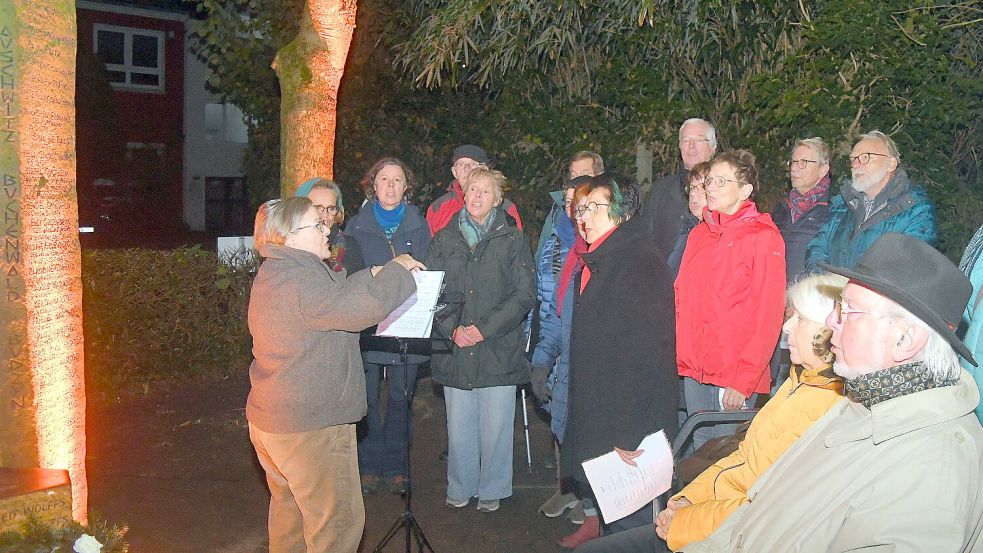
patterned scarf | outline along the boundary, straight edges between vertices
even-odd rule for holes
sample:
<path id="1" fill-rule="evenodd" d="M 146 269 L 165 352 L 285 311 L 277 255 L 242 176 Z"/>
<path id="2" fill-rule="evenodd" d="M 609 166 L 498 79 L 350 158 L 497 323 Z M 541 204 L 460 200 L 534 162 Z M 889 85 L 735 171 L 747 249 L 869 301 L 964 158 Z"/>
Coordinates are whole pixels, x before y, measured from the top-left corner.
<path id="1" fill-rule="evenodd" d="M 380 202 L 377 199 L 373 204 L 373 210 L 377 221 L 384 233 L 387 239 L 391 241 L 403 218 L 405 213 L 406 205 L 403 201 L 396 207 L 391 210 L 387 210 L 381 206 Z"/>
<path id="2" fill-rule="evenodd" d="M 817 205 L 827 205 L 828 202 L 820 201 L 828 194 L 830 183 L 829 175 L 822 178 L 812 189 L 804 194 L 794 189 L 790 191 L 788 198 L 786 202 L 790 212 L 792 223 L 796 222 L 800 217 Z"/>
<path id="3" fill-rule="evenodd" d="M 497 217 L 498 208 L 493 208 L 486 218 L 485 223 L 479 223 L 470 216 L 465 207 L 460 210 L 458 217 L 460 229 L 470 249 L 474 250 L 477 244 L 487 236 L 491 229 Z"/>
<path id="4" fill-rule="evenodd" d="M 959 379 L 934 379 L 923 362 L 915 362 L 884 369 L 866 374 L 846 382 L 845 389 L 847 395 L 852 401 L 863 404 L 869 409 L 878 403 L 899 397 L 934 388 L 955 385 Z"/>

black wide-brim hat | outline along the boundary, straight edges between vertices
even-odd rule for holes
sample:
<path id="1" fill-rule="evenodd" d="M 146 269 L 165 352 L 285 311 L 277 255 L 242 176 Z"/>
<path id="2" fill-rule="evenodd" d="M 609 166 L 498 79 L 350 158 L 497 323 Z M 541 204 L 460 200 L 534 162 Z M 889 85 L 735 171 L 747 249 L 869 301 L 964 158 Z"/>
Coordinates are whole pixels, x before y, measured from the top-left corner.
<path id="1" fill-rule="evenodd" d="M 852 270 L 820 263 L 823 269 L 846 277 L 870 289 L 902 306 L 944 337 L 959 354 L 976 366 L 976 362 L 972 354 L 955 333 L 972 292 L 972 285 L 966 276 L 944 255 L 922 240 L 902 234 L 888 233 L 878 239 L 862 256 Z"/>

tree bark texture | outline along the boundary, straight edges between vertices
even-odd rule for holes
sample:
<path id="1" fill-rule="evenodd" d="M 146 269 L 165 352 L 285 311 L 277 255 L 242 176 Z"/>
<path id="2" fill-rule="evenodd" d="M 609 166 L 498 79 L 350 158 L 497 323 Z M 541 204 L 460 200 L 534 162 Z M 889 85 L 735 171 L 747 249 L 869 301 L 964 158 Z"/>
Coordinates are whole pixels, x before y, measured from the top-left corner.
<path id="1" fill-rule="evenodd" d="M 357 0 L 306 0 L 298 35 L 277 53 L 273 66 L 279 79 L 281 92 L 281 190 L 284 197 L 291 195 L 303 181 L 313 177 L 332 178 L 338 92 L 355 25 Z"/>

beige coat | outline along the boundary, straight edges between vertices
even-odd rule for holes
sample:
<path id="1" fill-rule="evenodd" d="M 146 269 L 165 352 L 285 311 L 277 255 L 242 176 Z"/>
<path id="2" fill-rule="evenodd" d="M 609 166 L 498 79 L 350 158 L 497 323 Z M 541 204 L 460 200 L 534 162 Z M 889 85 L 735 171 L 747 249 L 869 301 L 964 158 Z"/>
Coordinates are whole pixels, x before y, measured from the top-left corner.
<path id="1" fill-rule="evenodd" d="M 727 552 L 840 552 L 945 553 L 983 551 L 980 534 L 983 517 L 983 430 L 973 411 L 980 399 L 976 384 L 965 370 L 957 385 L 918 392 L 874 405 L 872 410 L 846 399 L 835 405 L 748 490 L 749 503 L 742 505 L 708 539 L 684 547 L 686 553 Z"/>

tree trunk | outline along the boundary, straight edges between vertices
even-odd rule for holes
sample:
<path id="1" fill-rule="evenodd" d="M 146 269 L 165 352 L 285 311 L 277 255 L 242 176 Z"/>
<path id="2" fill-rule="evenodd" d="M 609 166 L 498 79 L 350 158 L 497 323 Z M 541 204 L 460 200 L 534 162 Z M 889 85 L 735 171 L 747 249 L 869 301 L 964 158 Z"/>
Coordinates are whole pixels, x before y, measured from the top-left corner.
<path id="1" fill-rule="evenodd" d="M 273 66 L 278 76 L 281 90 L 281 190 L 284 197 L 291 195 L 303 181 L 313 177 L 332 178 L 338 91 L 355 25 L 356 0 L 306 0 L 299 31 L 295 39 L 277 53 Z"/>
<path id="2" fill-rule="evenodd" d="M 5 0 L 0 3 L 0 173 L 3 242 L 0 267 L 3 273 L 0 310 L 0 466 L 67 469 L 71 477 L 74 519 L 86 521 L 87 487 L 85 468 L 85 402 L 82 348 L 82 309 L 75 166 L 75 63 L 77 38 L 74 0 Z"/>

